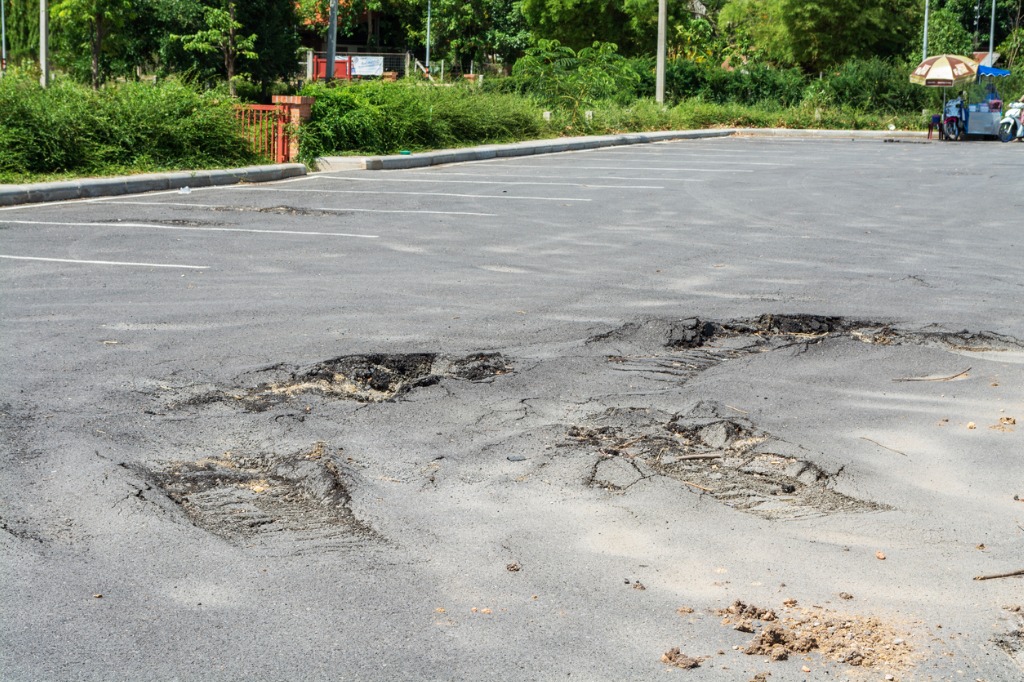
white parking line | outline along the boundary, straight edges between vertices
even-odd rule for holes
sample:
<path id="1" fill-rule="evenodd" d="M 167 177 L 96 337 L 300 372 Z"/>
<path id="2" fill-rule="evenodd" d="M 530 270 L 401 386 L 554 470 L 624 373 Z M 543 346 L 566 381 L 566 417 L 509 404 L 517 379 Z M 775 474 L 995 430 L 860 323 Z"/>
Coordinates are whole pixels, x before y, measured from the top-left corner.
<path id="1" fill-rule="evenodd" d="M 358 178 L 343 176 L 330 176 L 322 175 L 318 177 L 329 179 L 344 180 L 363 182 L 422 182 L 464 184 L 532 185 L 553 186 L 567 186 L 594 189 L 614 188 L 621 189 L 666 189 L 662 186 L 638 185 L 601 185 L 585 183 L 533 182 L 513 182 L 491 181 L 463 180 L 426 179 L 414 178 L 396 178 L 392 179 L 375 177 Z"/>
<path id="2" fill-rule="evenodd" d="M 231 232 L 276 234 L 310 236 L 326 236 L 377 239 L 377 235 L 324 232 L 251 229 L 219 227 L 203 227 L 168 225 L 145 223 L 113 222 L 75 222 L 4 220 L 2 224 L 12 224 L 75 227 L 128 227 L 171 230 L 200 231 Z M 161 205 L 154 201 L 154 205 Z"/>
<path id="3" fill-rule="evenodd" d="M 558 175 L 539 175 L 535 173 L 525 173 L 521 174 L 487 171 L 487 177 L 526 177 L 538 179 L 589 179 L 584 176 Z M 642 181 L 656 180 L 674 182 L 702 182 L 703 178 L 671 178 L 659 177 L 655 178 L 645 177 L 605 177 L 600 179 L 605 180 Z M 435 175 L 439 173 L 445 176 L 479 176 L 480 173 L 445 171 L 434 171 Z M 376 171 L 382 173 L 401 173 L 407 176 L 411 171 L 386 170 L 388 171 Z M 558 199 L 549 199 L 549 200 L 566 201 L 570 200 L 581 201 L 592 201 L 588 199 Z M 442 194 L 429 192 L 424 194 L 435 196 L 446 196 Z M 525 197 L 508 197 L 512 198 L 527 198 Z M 468 195 L 475 197 L 480 195 Z"/>
<path id="4" fill-rule="evenodd" d="M 484 199 L 524 200 L 541 201 L 566 201 L 589 202 L 593 199 L 583 198 L 545 197 L 521 196 L 491 195 L 459 194 L 455 193 L 396 191 L 361 190 L 337 190 L 315 189 L 280 189 L 275 191 L 282 192 L 329 193 L 383 195 L 398 195 Z M 243 191 L 243 188 L 235 188 Z"/>
<path id="5" fill-rule="evenodd" d="M 697 167 L 638 167 L 616 166 L 592 166 L 572 165 L 562 166 L 542 164 L 517 164 L 510 164 L 510 167 L 521 168 L 564 169 L 578 171 L 583 170 L 632 171 L 644 171 L 657 172 L 674 171 L 718 173 L 753 173 L 755 170 L 739 169 L 712 169 Z M 596 185 L 587 185 L 593 187 Z"/>
<path id="6" fill-rule="evenodd" d="M 23 256 L 5 255 L 0 255 L 0 259 L 52 262 L 80 264 L 145 267 L 159 268 L 192 269 L 198 270 L 209 269 L 209 266 L 202 266 L 175 264 L 132 262 L 125 262 L 94 260 L 86 260 Z"/>

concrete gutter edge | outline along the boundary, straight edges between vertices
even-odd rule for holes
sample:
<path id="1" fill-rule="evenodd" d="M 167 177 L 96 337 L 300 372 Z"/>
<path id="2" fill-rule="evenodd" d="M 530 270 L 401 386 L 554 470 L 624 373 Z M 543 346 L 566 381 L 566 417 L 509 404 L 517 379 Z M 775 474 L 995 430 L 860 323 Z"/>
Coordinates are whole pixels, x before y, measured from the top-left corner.
<path id="1" fill-rule="evenodd" d="M 391 170 L 420 168 L 443 164 L 601 148 L 606 147 L 657 142 L 673 140 L 724 137 L 735 135 L 762 137 L 786 137 L 820 139 L 869 139 L 924 138 L 926 133 L 914 131 L 871 131 L 792 129 L 724 128 L 715 129 L 630 133 L 615 135 L 545 139 L 506 144 L 442 150 L 411 154 L 370 157 L 326 157 L 318 160 L 318 168 L 324 172 L 344 170 Z"/>
<path id="2" fill-rule="evenodd" d="M 204 170 L 146 174 L 132 176 L 101 178 L 88 178 L 76 180 L 16 185 L 0 185 L 0 206 L 4 206 L 110 196 L 179 189 L 185 187 L 203 187 L 229 185 L 245 182 L 267 182 L 305 175 L 307 170 L 304 164 L 293 163 L 256 166 L 219 170 Z"/>

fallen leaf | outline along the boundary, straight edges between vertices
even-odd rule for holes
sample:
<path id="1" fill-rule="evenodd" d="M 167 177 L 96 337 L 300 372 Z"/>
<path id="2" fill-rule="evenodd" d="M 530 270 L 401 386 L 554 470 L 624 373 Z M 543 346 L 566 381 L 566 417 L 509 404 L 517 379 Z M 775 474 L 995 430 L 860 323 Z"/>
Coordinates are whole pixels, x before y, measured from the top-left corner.
<path id="1" fill-rule="evenodd" d="M 796 599 L 790 598 L 783 601 L 783 605 L 787 607 L 794 607 L 796 606 L 798 602 Z"/>

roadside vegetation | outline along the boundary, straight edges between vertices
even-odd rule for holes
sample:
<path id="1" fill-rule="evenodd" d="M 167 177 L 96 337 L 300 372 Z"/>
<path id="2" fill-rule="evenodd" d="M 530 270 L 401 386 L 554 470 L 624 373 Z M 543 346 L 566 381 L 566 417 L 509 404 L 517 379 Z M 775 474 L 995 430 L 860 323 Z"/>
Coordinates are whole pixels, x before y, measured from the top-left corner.
<path id="1" fill-rule="evenodd" d="M 222 92 L 202 92 L 171 79 L 157 84 L 131 82 L 96 90 L 60 78 L 45 90 L 31 73 L 10 71 L 0 82 L 0 183 L 36 181 L 51 178 L 245 165 L 259 161 L 236 125 L 232 101 Z"/>
<path id="2" fill-rule="evenodd" d="M 907 76 L 920 59 L 924 11 L 919 0 L 817 0 L 673 0 L 669 5 L 665 103 L 655 104 L 654 60 L 657 8 L 656 0 L 433 0 L 431 80 L 418 70 L 395 83 L 376 81 L 302 84 L 306 49 L 324 49 L 328 0 L 50 0 L 52 61 L 56 74 L 50 90 L 37 86 L 38 3 L 33 0 L 0 0 L 6 11 L 10 69 L 0 81 L 0 183 L 69 176 L 231 166 L 262 161 L 249 151 L 232 109 L 241 102 L 268 102 L 272 93 L 315 95 L 313 120 L 299 132 L 303 161 L 331 154 L 380 154 L 557 136 L 714 127 L 765 127 L 855 129 L 922 129 L 940 105 L 942 92 L 910 84 Z M 427 0 L 351 0 L 341 3 L 338 42 L 380 52 L 407 52 L 424 61 Z M 987 46 L 988 13 L 976 23 L 974 4 L 958 0 L 931 0 L 929 53 L 969 53 Z M 1010 70 L 1024 63 L 1024 0 L 996 0 L 995 46 Z M 1024 80 L 1018 74 L 998 84 L 1006 101 L 1024 94 Z M 465 82 L 465 74 L 484 75 L 482 84 Z"/>

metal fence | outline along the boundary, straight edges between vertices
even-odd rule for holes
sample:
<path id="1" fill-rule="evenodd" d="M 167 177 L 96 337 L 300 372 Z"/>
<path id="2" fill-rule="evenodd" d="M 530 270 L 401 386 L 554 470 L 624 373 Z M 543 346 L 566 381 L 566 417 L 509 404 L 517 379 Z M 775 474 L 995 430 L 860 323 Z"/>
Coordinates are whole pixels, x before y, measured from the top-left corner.
<path id="1" fill-rule="evenodd" d="M 411 73 L 413 66 L 412 55 L 407 52 L 369 52 L 340 46 L 336 54 L 337 59 L 346 59 L 352 67 L 363 58 L 380 58 L 382 65 L 381 74 L 361 74 L 358 68 L 352 68 L 348 73 L 354 78 L 368 77 L 401 78 Z M 311 50 L 307 52 L 305 67 L 306 80 L 311 81 L 317 78 L 324 72 L 323 68 L 314 68 L 314 61 L 323 62 L 326 58 L 326 52 L 315 52 Z"/>
<path id="2" fill-rule="evenodd" d="M 256 153 L 273 160 L 276 164 L 290 161 L 290 143 L 287 126 L 287 109 L 278 105 L 250 105 L 236 106 L 236 117 L 242 125 L 245 136 Z"/>

